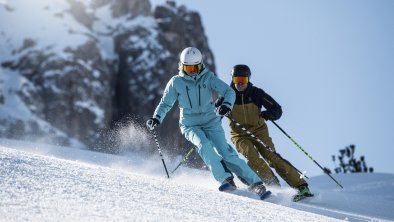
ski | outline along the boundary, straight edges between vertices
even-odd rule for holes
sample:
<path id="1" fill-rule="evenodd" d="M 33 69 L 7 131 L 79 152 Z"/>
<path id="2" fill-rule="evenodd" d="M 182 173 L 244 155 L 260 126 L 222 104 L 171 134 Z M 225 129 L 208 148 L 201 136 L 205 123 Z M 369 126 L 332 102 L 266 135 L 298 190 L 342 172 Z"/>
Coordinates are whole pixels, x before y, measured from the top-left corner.
<path id="1" fill-rule="evenodd" d="M 232 191 L 237 189 L 237 187 L 233 184 L 229 183 L 226 183 L 222 184 L 219 188 L 218 187 L 219 191 L 223 192 L 227 192 Z"/>
<path id="2" fill-rule="evenodd" d="M 237 187 L 233 185 L 230 183 L 223 183 L 218 189 L 220 190 L 218 191 L 230 193 L 232 194 L 244 196 L 239 193 L 235 192 L 236 193 L 232 192 L 237 190 Z M 271 196 L 272 192 L 271 191 L 267 191 L 260 195 L 256 194 L 258 195 L 260 200 L 264 200 Z"/>
<path id="3" fill-rule="evenodd" d="M 260 199 L 263 200 L 264 200 L 269 197 L 271 196 L 272 192 L 270 191 L 266 191 L 266 192 L 261 195 L 260 194 Z"/>

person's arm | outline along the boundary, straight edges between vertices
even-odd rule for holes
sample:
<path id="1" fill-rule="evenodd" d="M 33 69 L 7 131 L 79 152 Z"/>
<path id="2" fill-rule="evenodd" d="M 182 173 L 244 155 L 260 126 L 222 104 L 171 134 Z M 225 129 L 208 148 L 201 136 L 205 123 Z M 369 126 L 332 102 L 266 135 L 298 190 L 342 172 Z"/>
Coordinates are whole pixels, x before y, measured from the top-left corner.
<path id="1" fill-rule="evenodd" d="M 258 98 L 259 98 L 262 105 L 266 110 L 262 111 L 261 113 L 262 117 L 266 120 L 277 120 L 281 117 L 282 113 L 282 109 L 280 105 L 269 95 L 261 89 L 259 89 L 258 92 Z"/>
<path id="2" fill-rule="evenodd" d="M 167 113 L 173 106 L 177 99 L 177 94 L 174 85 L 174 76 L 167 84 L 160 102 L 156 108 L 154 114 L 153 113 L 153 118 L 156 118 L 160 123 L 163 122 L 164 119 Z"/>
<path id="3" fill-rule="evenodd" d="M 228 107 L 231 110 L 233 107 L 235 101 L 235 97 L 236 95 L 233 89 L 223 81 L 214 75 L 212 75 L 211 80 L 211 85 L 212 89 L 219 93 L 220 96 L 224 98 L 223 99 L 220 105 L 224 105 Z"/>

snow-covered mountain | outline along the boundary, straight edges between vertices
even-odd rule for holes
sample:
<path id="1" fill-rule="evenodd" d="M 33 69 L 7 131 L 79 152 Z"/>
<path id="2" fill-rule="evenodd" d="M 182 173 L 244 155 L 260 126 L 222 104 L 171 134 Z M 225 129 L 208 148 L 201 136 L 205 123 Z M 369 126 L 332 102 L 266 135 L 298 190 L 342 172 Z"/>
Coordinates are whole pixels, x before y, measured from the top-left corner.
<path id="1" fill-rule="evenodd" d="M 209 48 L 199 14 L 169 1 L 166 5 L 152 9 L 149 0 L 44 0 L 40 1 L 2 0 L 0 6 L 0 136 L 8 138 L 22 138 L 31 140 L 36 137 L 60 144 L 68 144 L 91 147 L 107 143 L 102 141 L 108 135 L 108 130 L 125 121 L 125 117 L 132 116 L 136 122 L 142 122 L 153 113 L 154 107 L 157 103 L 167 80 L 177 72 L 178 54 L 183 48 L 191 45 L 199 47 L 204 52 L 205 62 L 211 69 L 215 70 L 213 55 Z M 172 132 L 178 128 L 177 113 L 168 114 L 167 130 L 162 129 L 161 134 L 168 136 Z M 174 145 L 184 141 L 181 134 L 171 135 Z"/>
<path id="2" fill-rule="evenodd" d="M 175 221 L 334 221 L 338 220 L 355 221 L 394 221 L 394 175 L 378 173 L 370 174 L 344 174 L 335 176 L 343 183 L 344 189 L 336 188 L 334 183 L 325 175 L 310 178 L 308 182 L 316 197 L 297 203 L 291 202 L 291 196 L 295 193 L 291 188 L 271 189 L 274 195 L 265 201 L 260 200 L 238 181 L 239 189 L 231 194 L 217 191 L 218 185 L 207 171 L 182 167 L 167 179 L 158 154 L 150 157 L 138 152 L 127 153 L 123 156 L 99 153 L 92 151 L 2 139 L 0 143 L 0 203 L 1 221 Z M 171 170 L 179 163 L 180 157 L 173 159 L 164 158 L 168 166 Z"/>

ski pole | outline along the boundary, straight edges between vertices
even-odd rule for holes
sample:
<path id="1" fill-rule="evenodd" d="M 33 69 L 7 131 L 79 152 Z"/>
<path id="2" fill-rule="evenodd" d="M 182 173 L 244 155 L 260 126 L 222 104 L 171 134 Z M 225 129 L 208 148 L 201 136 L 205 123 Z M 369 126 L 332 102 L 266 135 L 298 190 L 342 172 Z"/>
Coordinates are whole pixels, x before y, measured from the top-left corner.
<path id="1" fill-rule="evenodd" d="M 158 150 L 163 164 L 165 170 L 168 178 L 169 178 L 169 174 L 164 160 L 163 157 L 160 146 L 158 142 L 156 132 L 153 130 L 152 129 L 153 133 L 154 139 L 156 143 L 157 147 Z"/>
<path id="2" fill-rule="evenodd" d="M 337 186 L 343 188 L 343 186 L 329 174 L 323 169 L 321 165 L 308 154 L 298 143 L 283 130 L 275 121 L 271 120 L 272 123 L 281 131 L 291 140 L 294 144 L 310 158 L 319 168 L 323 170 L 323 172 L 329 176 L 332 180 L 336 182 Z"/>
<path id="3" fill-rule="evenodd" d="M 257 140 L 257 142 L 258 142 L 263 145 L 263 146 L 268 148 L 272 153 L 277 154 L 277 153 L 268 146 L 261 140 L 258 138 L 252 133 L 244 127 L 234 119 L 228 116 L 225 117 L 227 117 L 239 127 L 249 135 L 253 138 Z M 308 179 L 309 179 L 309 178 L 296 168 L 293 166 L 296 171 L 302 176 Z M 263 160 L 269 165 L 265 159 Z"/>
<path id="4" fill-rule="evenodd" d="M 194 149 L 194 148 L 193 146 L 183 158 L 181 161 L 171 173 L 172 175 L 180 166 L 181 165 L 186 161 L 193 151 Z"/>

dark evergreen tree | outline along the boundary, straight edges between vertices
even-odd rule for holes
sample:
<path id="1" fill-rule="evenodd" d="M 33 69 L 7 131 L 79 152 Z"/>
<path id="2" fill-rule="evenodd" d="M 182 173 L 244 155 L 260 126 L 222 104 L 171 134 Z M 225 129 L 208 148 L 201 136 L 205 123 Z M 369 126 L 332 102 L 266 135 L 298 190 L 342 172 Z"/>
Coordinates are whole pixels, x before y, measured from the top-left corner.
<path id="1" fill-rule="evenodd" d="M 374 169 L 373 168 L 373 167 L 368 168 L 364 156 L 361 156 L 359 160 L 358 161 L 354 154 L 355 152 L 355 145 L 352 144 L 344 148 L 339 150 L 340 155 L 336 156 L 332 155 L 332 159 L 334 163 L 335 169 L 334 168 L 335 173 L 339 174 L 340 173 L 358 173 L 362 172 L 366 173 L 368 172 L 372 173 Z M 331 173 L 330 169 L 326 167 L 325 170 L 326 172 Z M 336 162 L 336 158 L 337 156 L 339 164 L 337 166 Z"/>

